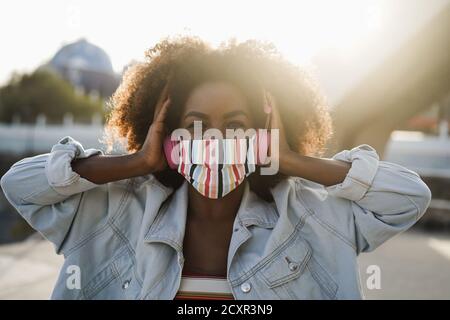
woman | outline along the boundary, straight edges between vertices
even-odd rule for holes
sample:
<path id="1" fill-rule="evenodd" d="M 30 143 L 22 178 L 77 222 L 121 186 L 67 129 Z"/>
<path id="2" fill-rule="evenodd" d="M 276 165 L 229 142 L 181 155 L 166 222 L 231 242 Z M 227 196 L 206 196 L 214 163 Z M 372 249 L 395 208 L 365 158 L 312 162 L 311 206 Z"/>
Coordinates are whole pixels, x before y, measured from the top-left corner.
<path id="1" fill-rule="evenodd" d="M 388 239 L 412 226 L 425 212 L 431 197 L 430 190 L 416 173 L 401 166 L 380 160 L 375 150 L 367 144 L 339 152 L 330 159 L 320 158 L 324 146 L 331 134 L 330 118 L 323 99 L 308 75 L 283 59 L 272 46 L 250 41 L 240 44 L 232 42 L 213 49 L 198 39 L 188 37 L 162 41 L 147 52 L 147 60 L 129 67 L 111 102 L 112 108 L 108 123 L 108 145 L 111 150 L 116 142 L 125 142 L 128 152 L 122 155 L 111 155 L 97 149 L 86 149 L 70 136 L 63 137 L 48 153 L 24 159 L 14 164 L 0 181 L 6 197 L 29 223 L 55 245 L 56 252 L 64 255 L 65 261 L 52 296 L 57 299 L 180 299 L 184 298 L 213 299 L 338 299 L 361 298 L 357 259 L 359 253 L 373 250 Z M 280 138 L 267 149 L 273 163 L 277 161 L 279 169 L 275 175 L 261 174 L 267 163 L 249 167 L 243 164 L 218 166 L 200 165 L 187 175 L 181 155 L 176 166 L 169 166 L 169 155 L 162 146 L 172 131 L 181 128 L 191 134 L 200 121 L 203 129 L 213 129 L 223 134 L 229 129 L 269 128 Z"/>

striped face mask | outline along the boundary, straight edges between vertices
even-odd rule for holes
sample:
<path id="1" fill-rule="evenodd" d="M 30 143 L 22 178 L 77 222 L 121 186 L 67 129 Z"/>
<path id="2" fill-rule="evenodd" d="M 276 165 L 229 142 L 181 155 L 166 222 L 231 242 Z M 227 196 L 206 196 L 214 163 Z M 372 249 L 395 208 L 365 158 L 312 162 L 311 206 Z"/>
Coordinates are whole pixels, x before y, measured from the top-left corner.
<path id="1" fill-rule="evenodd" d="M 225 196 L 239 186 L 244 180 L 248 176 L 255 171 L 256 167 L 255 136 L 251 138 L 241 139 L 228 139 L 182 140 L 179 144 L 179 148 L 180 160 L 178 164 L 177 171 L 200 193 L 204 196 L 213 199 L 217 199 Z"/>

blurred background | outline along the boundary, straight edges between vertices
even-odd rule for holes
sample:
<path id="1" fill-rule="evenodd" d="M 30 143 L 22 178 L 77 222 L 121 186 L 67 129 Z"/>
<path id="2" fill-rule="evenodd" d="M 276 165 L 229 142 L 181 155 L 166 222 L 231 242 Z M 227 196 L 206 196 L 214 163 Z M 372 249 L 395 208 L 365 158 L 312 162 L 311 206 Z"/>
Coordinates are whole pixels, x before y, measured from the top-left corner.
<path id="1" fill-rule="evenodd" d="M 48 152 L 62 136 L 71 135 L 86 147 L 105 149 L 100 142 L 106 115 L 106 102 L 121 81 L 121 75 L 130 63 L 142 59 L 144 51 L 163 37 L 179 34 L 199 36 L 215 45 L 232 37 L 242 41 L 251 38 L 271 41 L 291 61 L 308 69 L 320 83 L 332 107 L 336 134 L 329 145 L 327 156 L 365 142 L 376 148 L 382 159 L 398 163 L 418 172 L 431 189 L 433 196 L 428 212 L 412 229 L 394 238 L 372 253 L 362 254 L 360 258 L 361 283 L 367 299 L 450 299 L 450 0 L 233 1 L 74 1 L 32 1 L 16 0 L 0 2 L 0 31 L 2 48 L 0 52 L 0 177 L 15 162 L 25 157 Z M 27 226 L 0 192 L 0 299 L 48 299 L 63 259 L 54 253 L 52 246 Z M 378 265 L 381 271 L 381 289 L 369 289 L 366 285 L 369 265 Z"/>

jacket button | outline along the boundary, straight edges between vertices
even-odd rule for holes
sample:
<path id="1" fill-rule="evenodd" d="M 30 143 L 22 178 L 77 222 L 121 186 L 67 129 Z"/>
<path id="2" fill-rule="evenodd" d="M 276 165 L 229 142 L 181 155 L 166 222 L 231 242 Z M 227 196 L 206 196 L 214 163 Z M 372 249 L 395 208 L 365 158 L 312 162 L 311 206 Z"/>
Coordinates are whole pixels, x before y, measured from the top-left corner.
<path id="1" fill-rule="evenodd" d="M 123 289 L 127 289 L 129 287 L 130 281 L 131 280 L 127 280 L 123 283 L 122 287 Z"/>
<path id="2" fill-rule="evenodd" d="M 245 283 L 241 284 L 241 288 L 242 292 L 247 293 L 251 290 L 251 284 L 247 282 L 243 282 Z"/>
<path id="3" fill-rule="evenodd" d="M 296 271 L 298 268 L 298 264 L 293 262 L 290 262 L 288 265 L 289 269 L 292 271 Z"/>

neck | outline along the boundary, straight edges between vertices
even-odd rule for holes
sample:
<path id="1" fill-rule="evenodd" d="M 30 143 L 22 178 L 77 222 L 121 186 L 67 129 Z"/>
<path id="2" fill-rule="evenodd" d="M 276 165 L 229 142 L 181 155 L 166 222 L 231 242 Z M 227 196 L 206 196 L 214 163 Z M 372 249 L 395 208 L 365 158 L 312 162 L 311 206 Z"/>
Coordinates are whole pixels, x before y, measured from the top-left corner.
<path id="1" fill-rule="evenodd" d="M 226 195 L 225 197 L 217 199 L 210 199 L 202 195 L 190 185 L 188 193 L 189 198 L 188 213 L 191 219 L 214 222 L 222 222 L 232 220 L 234 220 L 240 206 L 243 194 L 244 194 L 246 181 L 242 182 L 236 189 Z"/>

